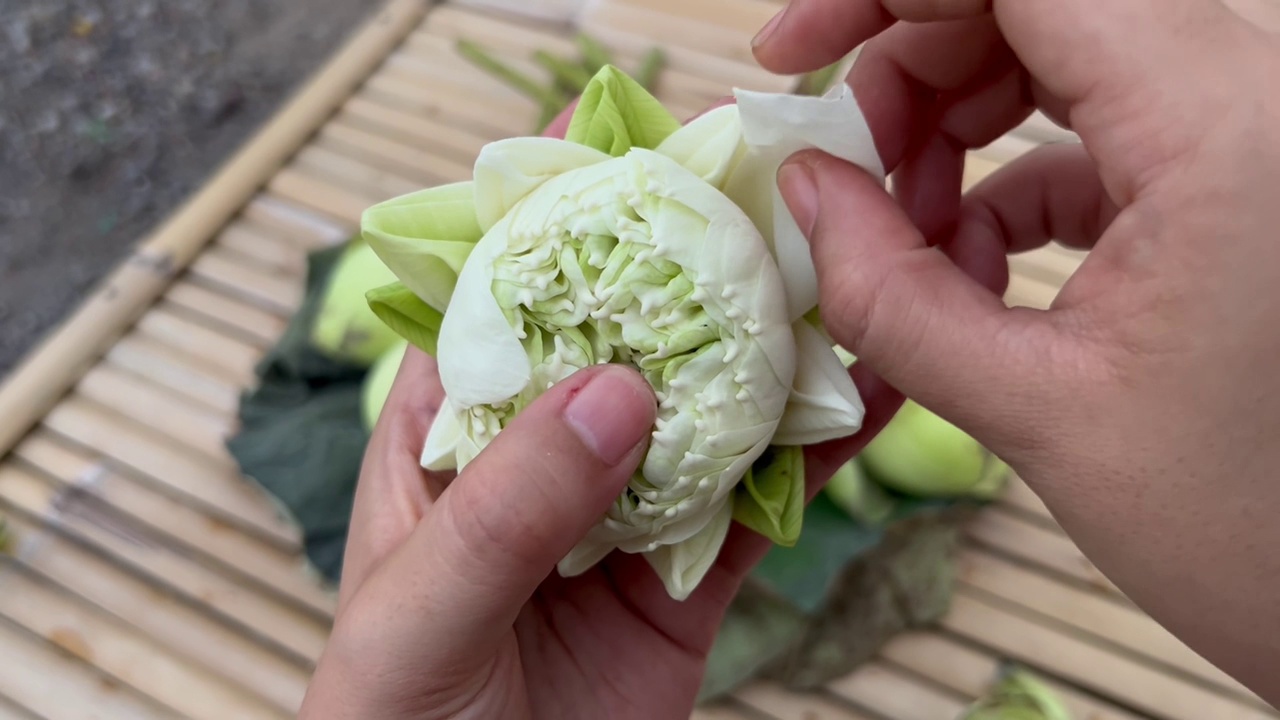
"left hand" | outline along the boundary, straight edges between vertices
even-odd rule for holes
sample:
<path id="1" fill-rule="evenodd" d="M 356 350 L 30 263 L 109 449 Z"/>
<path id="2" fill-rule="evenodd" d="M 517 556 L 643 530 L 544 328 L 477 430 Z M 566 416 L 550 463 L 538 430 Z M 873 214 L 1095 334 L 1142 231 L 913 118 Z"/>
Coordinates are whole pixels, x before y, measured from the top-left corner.
<path id="1" fill-rule="evenodd" d="M 444 396 L 433 358 L 409 348 L 368 449 L 357 492 L 334 631 L 313 678 L 301 718 L 587 718 L 636 719 L 688 718 L 701 683 L 706 658 L 724 613 L 744 577 L 769 548 L 769 541 L 739 525 L 733 528 L 714 567 L 686 602 L 672 600 L 643 557 L 615 552 L 584 575 L 567 579 L 555 574 L 555 564 L 594 525 L 625 486 L 644 452 L 655 413 L 652 392 L 636 372 L 614 365 L 587 368 L 555 386 L 527 408 L 455 479 L 424 472 L 418 461 L 424 439 Z M 889 420 L 902 397 L 861 368 L 853 374 L 869 411 L 860 434 L 810 449 L 806 456 L 810 494 Z M 568 121 L 568 110 L 546 132 L 562 137 Z"/>

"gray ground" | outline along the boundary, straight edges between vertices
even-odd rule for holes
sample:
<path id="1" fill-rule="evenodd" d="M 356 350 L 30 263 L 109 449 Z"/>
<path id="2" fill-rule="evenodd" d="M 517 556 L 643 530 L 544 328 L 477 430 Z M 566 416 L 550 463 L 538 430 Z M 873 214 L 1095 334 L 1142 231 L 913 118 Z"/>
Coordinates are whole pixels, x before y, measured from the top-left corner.
<path id="1" fill-rule="evenodd" d="M 293 89 L 321 64 L 378 4 L 378 0 L 0 0 L 0 376 L 13 366 L 31 345 L 58 323 L 143 234 L 192 191 L 274 111 Z"/>

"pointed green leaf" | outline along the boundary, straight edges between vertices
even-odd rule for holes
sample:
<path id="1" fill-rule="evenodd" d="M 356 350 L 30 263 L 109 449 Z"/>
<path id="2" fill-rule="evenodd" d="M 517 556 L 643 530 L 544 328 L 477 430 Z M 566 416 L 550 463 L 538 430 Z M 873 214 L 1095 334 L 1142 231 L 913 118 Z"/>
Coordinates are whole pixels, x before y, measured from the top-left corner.
<path id="1" fill-rule="evenodd" d="M 591 147 L 616 157 L 621 156 L 634 147 L 653 149 L 680 127 L 679 121 L 652 95 L 634 80 L 612 65 L 607 65 L 594 76 L 584 91 L 571 120 L 566 136 L 566 140 Z"/>
<path id="2" fill-rule="evenodd" d="M 420 299 L 402 283 L 397 282 L 369 291 L 366 296 L 369 306 L 381 321 L 410 343 L 431 355 L 435 356 L 443 314 Z"/>
<path id="3" fill-rule="evenodd" d="M 734 519 L 778 544 L 789 547 L 794 545 L 799 538 L 804 512 L 805 485 L 803 449 L 799 447 L 786 447 L 770 446 L 747 473 L 735 498 Z"/>
<path id="4" fill-rule="evenodd" d="M 377 204 L 365 211 L 362 220 L 362 235 L 398 279 L 428 305 L 442 312 L 446 309 L 459 273 L 466 259 L 483 234 L 477 219 L 473 183 L 464 182 L 430 188 Z"/>

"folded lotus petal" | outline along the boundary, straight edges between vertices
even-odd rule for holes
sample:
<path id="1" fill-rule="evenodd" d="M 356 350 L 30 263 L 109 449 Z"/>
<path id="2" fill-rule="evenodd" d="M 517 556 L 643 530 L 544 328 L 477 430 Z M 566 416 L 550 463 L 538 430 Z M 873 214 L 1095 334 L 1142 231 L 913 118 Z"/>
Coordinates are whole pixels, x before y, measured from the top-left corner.
<path id="1" fill-rule="evenodd" d="M 725 502 L 713 515 L 708 523 L 696 534 L 681 542 L 662 546 L 644 556 L 663 582 L 668 594 L 674 599 L 684 601 L 694 591 L 714 563 L 727 535 L 732 520 L 732 502 Z"/>
<path id="2" fill-rule="evenodd" d="M 608 155 L 592 148 L 558 139 L 542 137 L 517 137 L 498 141 L 485 145 L 478 154 L 474 169 L 476 216 L 482 229 L 486 232 L 526 196 L 548 180 L 569 171 L 608 160 Z"/>
<path id="3" fill-rule="evenodd" d="M 430 471 L 441 472 L 457 469 L 457 453 L 459 441 L 462 436 L 462 429 L 459 419 L 459 414 L 445 397 L 428 432 L 422 453 L 420 463 L 422 467 Z"/>
<path id="4" fill-rule="evenodd" d="M 737 108 L 731 105 L 715 109 L 695 119 L 670 135 L 654 151 L 668 156 L 712 186 L 721 189 L 729 176 L 747 152 L 747 147 L 742 138 L 742 130 Z"/>
<path id="5" fill-rule="evenodd" d="M 431 188 L 399 197 L 376 205 L 365 211 L 361 223 L 362 235 L 379 257 L 401 282 L 430 306 L 441 312 L 446 311 L 458 274 L 482 233 L 476 219 L 473 183 L 465 182 Z"/>
<path id="6" fill-rule="evenodd" d="M 841 359 L 821 333 L 803 319 L 793 324 L 797 348 L 797 369 L 788 404 L 773 440 L 773 444 L 789 446 L 809 445 L 854 434 L 860 429 L 865 410 L 860 396 Z"/>
<path id="7" fill-rule="evenodd" d="M 786 208 L 776 185 L 776 173 L 783 161 L 800 150 L 816 148 L 862 167 L 878 179 L 883 179 L 884 171 L 868 126 L 852 93 L 844 83 L 822 98 L 735 90 L 744 140 L 750 150 L 725 183 L 725 193 L 749 214 L 758 227 L 773 229 L 766 234 L 786 284 L 790 319 L 798 319 L 817 304 L 818 294 L 815 271 L 807 240 Z"/>

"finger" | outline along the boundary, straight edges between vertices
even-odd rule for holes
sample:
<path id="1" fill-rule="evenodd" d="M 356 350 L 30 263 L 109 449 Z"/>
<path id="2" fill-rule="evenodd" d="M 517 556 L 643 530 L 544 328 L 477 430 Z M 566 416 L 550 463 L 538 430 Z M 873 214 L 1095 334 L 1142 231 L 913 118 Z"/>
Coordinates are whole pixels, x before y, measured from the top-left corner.
<path id="1" fill-rule="evenodd" d="M 819 69 L 839 60 L 864 41 L 893 24 L 895 18 L 876 0 L 792 0 L 765 25 L 752 41 L 754 56 L 766 69 L 779 74 L 796 74 Z"/>
<path id="2" fill-rule="evenodd" d="M 435 497 L 443 490 L 445 479 L 423 471 L 418 463 L 422 441 L 435 418 L 444 397 L 434 359 L 415 347 L 408 347 L 367 448 L 356 491 L 344 558 L 339 596 L 339 608 L 343 606 L 378 564 L 411 534 Z"/>
<path id="3" fill-rule="evenodd" d="M 929 247 L 905 214 L 869 175 L 848 164 L 814 150 L 796 156 L 780 170 L 779 183 L 789 208 L 810 240 L 818 275 L 823 321 L 836 340 L 894 387 L 976 435 L 992 428 L 1007 431 L 1002 437 L 1023 437 L 1031 427 L 1020 408 L 1035 405 L 1042 385 L 1028 349 L 1053 343 L 1051 324 L 1034 322 L 1034 316 L 1011 310 L 937 250 Z M 1008 404 L 1007 395 L 1021 392 L 1027 404 Z"/>
<path id="4" fill-rule="evenodd" d="M 523 410 L 446 490 L 416 532 L 370 581 L 370 593 L 408 618 L 404 629 L 395 625 L 382 636 L 395 639 L 398 651 L 413 653 L 415 661 L 443 661 L 441 668 L 462 658 L 484 656 L 510 628 L 521 607 L 564 555 L 596 524 L 627 483 L 642 456 L 657 411 L 651 389 L 634 371 L 608 364 L 584 370 L 555 386 Z"/>
<path id="5" fill-rule="evenodd" d="M 1029 113 L 1029 98 L 1021 91 L 1018 61 L 1003 40 L 993 18 L 988 15 L 967 20 L 919 25 L 898 24 L 869 42 L 860 53 L 847 80 L 869 125 L 885 167 L 890 170 L 941 130 L 953 145 L 971 147 L 970 140 L 999 137 Z"/>
<path id="6" fill-rule="evenodd" d="M 964 200 L 953 244 L 991 246 L 994 237 L 1002 254 L 1028 251 L 1054 241 L 1079 249 L 1091 249 L 1120 211 L 1107 195 L 1098 175 L 1095 163 L 1082 146 L 1074 144 L 1042 146 L 1020 157 L 991 175 L 971 190 Z"/>

